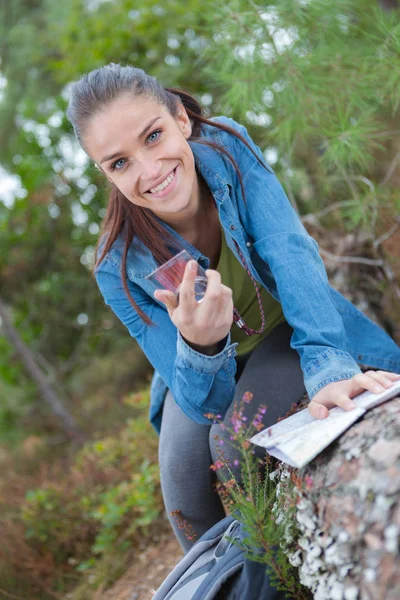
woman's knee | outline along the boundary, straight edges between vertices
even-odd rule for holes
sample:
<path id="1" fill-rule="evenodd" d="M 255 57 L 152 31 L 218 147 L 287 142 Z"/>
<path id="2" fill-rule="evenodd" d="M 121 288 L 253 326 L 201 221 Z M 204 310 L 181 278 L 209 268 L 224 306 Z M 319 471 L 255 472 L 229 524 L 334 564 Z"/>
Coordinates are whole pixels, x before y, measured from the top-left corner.
<path id="1" fill-rule="evenodd" d="M 241 454 L 238 443 L 232 437 L 232 431 L 222 424 L 216 424 L 211 427 L 210 434 L 210 451 L 214 466 L 217 476 L 220 481 L 225 481 L 229 479 L 233 476 L 239 483 L 241 478 L 240 473 Z"/>
<path id="2" fill-rule="evenodd" d="M 246 452 L 251 459 L 250 462 L 259 462 L 265 458 L 266 450 L 261 447 L 250 443 L 249 447 L 243 448 L 234 431 L 223 423 L 212 425 L 210 432 L 210 450 L 217 476 L 222 483 L 234 478 L 237 484 L 242 485 L 243 481 L 243 470 L 249 463 L 244 456 Z"/>
<path id="3" fill-rule="evenodd" d="M 186 482 L 191 478 L 198 476 L 200 470 L 209 469 L 211 460 L 208 442 L 210 426 L 197 424 L 188 418 L 175 403 L 169 391 L 164 406 L 159 445 L 159 462 L 161 479 L 175 485 Z"/>

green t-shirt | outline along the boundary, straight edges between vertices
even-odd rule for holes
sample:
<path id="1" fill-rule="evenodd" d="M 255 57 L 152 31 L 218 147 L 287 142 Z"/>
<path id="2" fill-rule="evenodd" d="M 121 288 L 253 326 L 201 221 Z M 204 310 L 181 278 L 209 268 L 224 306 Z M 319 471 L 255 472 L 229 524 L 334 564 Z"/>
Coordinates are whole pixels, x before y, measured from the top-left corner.
<path id="1" fill-rule="evenodd" d="M 233 302 L 235 307 L 248 327 L 257 330 L 261 327 L 261 315 L 256 292 L 253 282 L 245 269 L 227 245 L 223 231 L 222 234 L 222 244 L 220 257 L 216 271 L 220 273 L 223 284 L 231 288 L 233 292 Z M 265 317 L 265 328 L 262 334 L 255 334 L 248 336 L 234 323 L 231 328 L 231 341 L 239 343 L 236 349 L 239 356 L 251 351 L 280 323 L 285 320 L 280 302 L 274 299 L 264 287 L 260 285 L 260 291 Z"/>

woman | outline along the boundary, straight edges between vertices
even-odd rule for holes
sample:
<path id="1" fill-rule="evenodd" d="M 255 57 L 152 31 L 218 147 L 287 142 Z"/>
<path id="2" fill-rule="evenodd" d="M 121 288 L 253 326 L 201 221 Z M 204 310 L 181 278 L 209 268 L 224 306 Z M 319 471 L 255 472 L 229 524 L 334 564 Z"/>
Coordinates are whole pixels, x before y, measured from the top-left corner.
<path id="1" fill-rule="evenodd" d="M 184 551 L 192 545 L 170 513 L 178 510 L 197 538 L 226 514 L 214 486 L 210 465 L 216 454 L 214 435 L 226 436 L 224 428 L 208 420 L 207 413 L 219 414 L 229 424 L 234 402 L 248 389 L 255 397 L 246 409 L 249 421 L 262 403 L 268 406 L 264 425 L 272 424 L 308 391 L 310 413 L 317 418 L 327 417 L 328 409 L 336 405 L 350 411 L 355 405 L 350 399 L 362 390 L 381 391 L 400 377 L 400 349 L 389 336 L 330 286 L 315 241 L 307 234 L 273 172 L 243 126 L 224 116 L 206 120 L 197 101 L 182 91 L 166 89 L 140 69 L 111 64 L 87 74 L 74 84 L 67 113 L 80 144 L 111 183 L 111 194 L 98 245 L 94 273 L 104 299 L 136 339 L 155 369 L 151 392 L 150 420 L 160 434 L 159 453 L 163 499 L 176 535 Z M 178 302 L 173 293 L 161 290 L 153 293 L 145 276 L 182 249 L 187 249 L 195 260 L 187 264 Z M 208 286 L 202 303 L 197 303 L 193 295 L 197 263 L 207 270 Z M 380 370 L 361 373 L 359 363 Z M 233 465 L 234 451 L 227 451 Z"/>

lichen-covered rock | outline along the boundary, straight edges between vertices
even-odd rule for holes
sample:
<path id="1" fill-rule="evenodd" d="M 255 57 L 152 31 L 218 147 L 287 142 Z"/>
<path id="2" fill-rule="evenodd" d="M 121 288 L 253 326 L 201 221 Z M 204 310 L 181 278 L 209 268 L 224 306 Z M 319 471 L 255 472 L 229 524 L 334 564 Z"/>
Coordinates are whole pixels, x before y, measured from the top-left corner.
<path id="1" fill-rule="evenodd" d="M 300 534 L 295 552 L 292 543 L 289 560 L 293 566 L 298 566 L 301 583 L 311 589 L 315 600 L 400 600 L 400 563 L 399 552 L 400 530 L 400 398 L 396 398 L 368 412 L 333 444 L 304 469 L 295 471 L 282 466 L 271 477 L 280 477 L 279 486 L 286 482 L 290 473 L 295 473 L 297 482 L 303 482 L 295 488 L 298 499 L 296 510 L 296 525 Z M 289 547 L 292 533 L 288 530 L 287 542 Z"/>

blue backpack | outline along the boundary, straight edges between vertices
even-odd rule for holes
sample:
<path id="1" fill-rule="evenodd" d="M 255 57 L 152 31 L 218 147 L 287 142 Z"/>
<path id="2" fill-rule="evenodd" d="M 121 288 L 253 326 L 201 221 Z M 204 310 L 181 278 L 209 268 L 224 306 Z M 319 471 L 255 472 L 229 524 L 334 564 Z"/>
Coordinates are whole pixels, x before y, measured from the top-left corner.
<path id="1" fill-rule="evenodd" d="M 242 524 L 230 516 L 220 521 L 206 532 L 192 547 L 163 582 L 151 600 L 291 600 L 285 592 L 279 591 L 271 585 L 269 576 L 265 569 L 267 565 L 247 559 L 242 548 L 235 544 L 233 540 L 242 543 L 245 536 Z"/>

